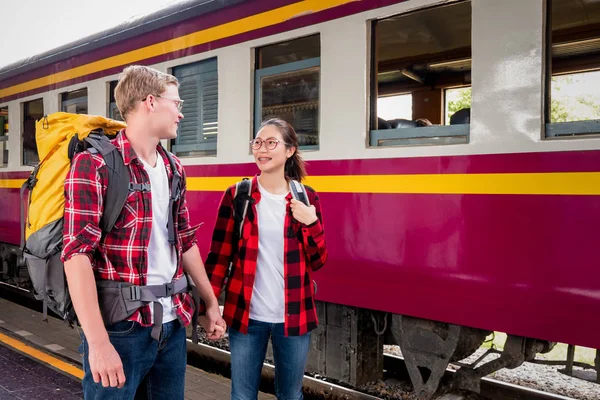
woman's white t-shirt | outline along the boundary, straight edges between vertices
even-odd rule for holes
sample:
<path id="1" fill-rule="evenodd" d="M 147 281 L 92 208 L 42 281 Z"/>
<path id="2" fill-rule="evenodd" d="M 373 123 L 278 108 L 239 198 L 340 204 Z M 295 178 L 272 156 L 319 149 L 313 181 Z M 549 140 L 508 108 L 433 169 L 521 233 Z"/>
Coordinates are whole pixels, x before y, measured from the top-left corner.
<path id="1" fill-rule="evenodd" d="M 286 198 L 287 194 L 279 195 L 272 194 L 265 190 L 259 183 L 258 187 L 261 194 L 261 199 L 257 206 L 259 242 L 255 279 L 250 307 L 250 319 L 271 323 L 283 323 L 285 310 L 284 291 L 284 221 L 286 209 Z"/>

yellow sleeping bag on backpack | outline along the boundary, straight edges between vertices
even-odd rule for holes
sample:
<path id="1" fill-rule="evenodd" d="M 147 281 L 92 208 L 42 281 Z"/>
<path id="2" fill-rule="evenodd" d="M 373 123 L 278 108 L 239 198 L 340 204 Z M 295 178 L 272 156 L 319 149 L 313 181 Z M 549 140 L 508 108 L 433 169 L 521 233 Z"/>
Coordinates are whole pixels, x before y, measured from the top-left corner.
<path id="1" fill-rule="evenodd" d="M 36 122 L 36 141 L 40 161 L 21 189 L 22 195 L 26 189 L 30 189 L 30 198 L 27 213 L 27 221 L 23 240 L 28 242 L 26 248 L 35 255 L 42 258 L 47 256 L 39 253 L 50 252 L 55 245 L 59 247 L 62 240 L 62 219 L 64 215 L 64 182 L 71 166 L 71 161 L 69 157 L 69 146 L 76 133 L 81 141 L 94 130 L 102 129 L 106 135 L 115 135 L 122 129 L 126 127 L 125 123 L 100 116 L 59 112 L 48 115 Z M 30 243 L 30 236 L 39 233 L 39 238 L 35 238 L 34 242 L 46 242 L 41 246 L 37 243 Z M 49 237 L 53 237 L 52 243 L 48 243 Z M 60 237 L 57 235 L 60 228 Z"/>

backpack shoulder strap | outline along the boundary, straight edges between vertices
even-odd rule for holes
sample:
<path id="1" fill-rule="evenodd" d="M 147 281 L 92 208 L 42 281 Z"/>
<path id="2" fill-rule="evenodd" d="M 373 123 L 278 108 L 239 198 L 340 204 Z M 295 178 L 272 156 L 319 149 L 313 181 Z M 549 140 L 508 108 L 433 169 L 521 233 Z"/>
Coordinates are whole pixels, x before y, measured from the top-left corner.
<path id="1" fill-rule="evenodd" d="M 167 230 L 168 228 L 168 239 L 170 244 L 176 244 L 176 241 L 174 225 L 174 219 L 176 212 L 174 208 L 176 200 L 177 202 L 181 195 L 181 183 L 182 177 L 178 170 L 172 154 L 161 145 L 160 146 L 165 153 L 169 162 L 170 166 L 173 176 L 171 183 L 169 201 L 169 209 L 170 211 L 168 217 Z"/>
<path id="2" fill-rule="evenodd" d="M 241 181 L 236 183 L 233 205 L 234 219 L 234 233 L 238 239 L 242 236 L 243 221 L 247 215 L 247 211 L 251 198 L 251 181 L 247 178 L 245 178 Z M 237 239 L 236 241 L 233 243 L 237 243 Z"/>
<path id="3" fill-rule="evenodd" d="M 102 134 L 91 134 L 84 139 L 91 147 L 89 150 L 101 154 L 104 159 L 107 169 L 108 175 L 107 190 L 104 202 L 103 211 L 100 223 L 100 227 L 103 232 L 110 232 L 119 216 L 127 198 L 129 192 L 130 176 L 129 172 L 118 149 L 111 143 L 107 137 Z"/>
<path id="4" fill-rule="evenodd" d="M 290 180 L 289 185 L 290 183 L 290 189 L 293 198 L 303 203 L 308 206 L 310 206 L 310 202 L 307 194 L 305 186 L 301 183 L 295 180 Z"/>

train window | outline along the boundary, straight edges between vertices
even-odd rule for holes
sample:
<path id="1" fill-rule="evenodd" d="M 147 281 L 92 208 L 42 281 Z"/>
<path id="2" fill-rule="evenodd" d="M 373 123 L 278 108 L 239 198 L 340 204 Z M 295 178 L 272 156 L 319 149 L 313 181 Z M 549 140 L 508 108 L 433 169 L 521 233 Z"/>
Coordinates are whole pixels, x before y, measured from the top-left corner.
<path id="1" fill-rule="evenodd" d="M 469 139 L 471 67 L 471 2 L 462 2 L 431 8 L 374 21 L 372 25 L 372 41 L 370 137 L 369 146 L 381 146 L 467 143 Z"/>
<path id="2" fill-rule="evenodd" d="M 83 88 L 75 91 L 61 93 L 61 111 L 76 114 L 88 114 L 87 88 Z"/>
<path id="3" fill-rule="evenodd" d="M 179 81 L 180 85 L 179 90 L 180 98 L 184 101 L 182 111 L 184 118 L 179 125 L 177 138 L 172 141 L 172 151 L 179 156 L 214 156 L 217 152 L 218 118 L 218 83 L 217 58 L 176 67 L 172 71 Z"/>
<path id="4" fill-rule="evenodd" d="M 596 1 L 566 0 L 552 0 L 547 3 L 550 9 L 547 13 L 549 20 L 547 25 L 551 26 L 547 33 L 548 54 L 548 66 L 551 72 L 547 74 L 546 97 L 546 137 L 577 137 L 600 134 L 600 3 Z"/>
<path id="5" fill-rule="evenodd" d="M 320 37 L 319 34 L 267 46 L 256 49 L 255 91 L 255 115 L 254 124 L 256 133 L 262 121 L 272 118 L 280 118 L 291 124 L 297 132 L 300 146 L 303 150 L 318 149 L 319 141 L 319 97 L 320 75 Z"/>
<path id="6" fill-rule="evenodd" d="M 112 81 L 108 83 L 109 91 L 108 117 L 112 119 L 123 121 L 123 119 L 117 106 L 114 94 L 118 81 Z"/>
<path id="7" fill-rule="evenodd" d="M 0 110 L 0 167 L 6 167 L 8 164 L 8 147 L 7 149 L 8 141 L 8 130 L 9 126 L 8 119 L 8 107 L 2 107 Z"/>
<path id="8" fill-rule="evenodd" d="M 35 166 L 39 160 L 36 143 L 35 134 L 35 127 L 36 121 L 42 118 L 44 115 L 43 99 L 40 99 L 35 100 L 23 103 L 23 131 L 22 135 L 23 151 L 23 164 L 26 165 Z"/>

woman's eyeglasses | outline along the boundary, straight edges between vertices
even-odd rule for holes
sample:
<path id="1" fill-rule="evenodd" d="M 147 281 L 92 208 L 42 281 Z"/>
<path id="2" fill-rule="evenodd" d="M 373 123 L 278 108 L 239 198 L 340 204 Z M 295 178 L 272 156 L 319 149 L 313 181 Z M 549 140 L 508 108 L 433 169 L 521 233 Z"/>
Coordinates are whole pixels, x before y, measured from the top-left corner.
<path id="1" fill-rule="evenodd" d="M 265 144 L 266 149 L 271 150 L 275 149 L 279 143 L 283 143 L 285 145 L 287 144 L 276 139 L 271 138 L 264 140 L 260 138 L 257 138 L 250 141 L 250 145 L 253 150 L 259 150 L 262 146 L 264 142 Z"/>

